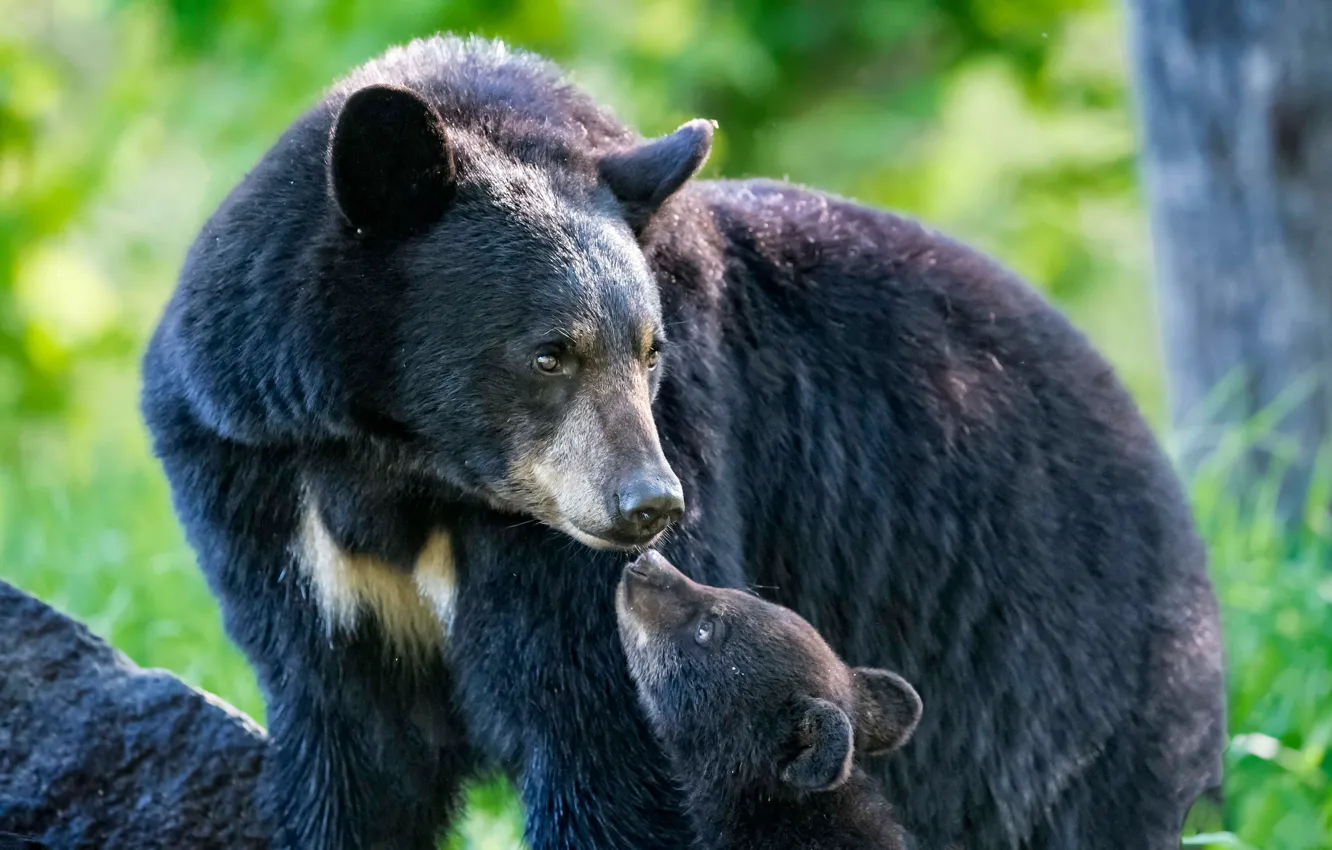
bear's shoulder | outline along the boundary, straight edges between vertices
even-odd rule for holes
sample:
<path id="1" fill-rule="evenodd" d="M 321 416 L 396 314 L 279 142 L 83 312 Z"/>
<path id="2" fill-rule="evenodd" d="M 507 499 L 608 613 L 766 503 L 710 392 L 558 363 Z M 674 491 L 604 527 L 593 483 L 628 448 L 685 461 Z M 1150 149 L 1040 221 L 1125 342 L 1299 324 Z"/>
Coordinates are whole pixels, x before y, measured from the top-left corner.
<path id="1" fill-rule="evenodd" d="M 1022 277 L 993 257 L 915 219 L 836 195 L 776 179 L 698 181 L 693 190 L 716 232 L 715 246 L 729 258 L 726 267 L 755 285 L 771 288 L 775 279 L 817 296 L 817 307 L 875 318 L 890 309 L 923 310 L 920 320 L 932 325 L 939 321 L 991 324 L 1008 320 L 1028 324 L 1028 331 L 1050 332 L 1063 343 L 1083 348 L 1082 336 Z"/>

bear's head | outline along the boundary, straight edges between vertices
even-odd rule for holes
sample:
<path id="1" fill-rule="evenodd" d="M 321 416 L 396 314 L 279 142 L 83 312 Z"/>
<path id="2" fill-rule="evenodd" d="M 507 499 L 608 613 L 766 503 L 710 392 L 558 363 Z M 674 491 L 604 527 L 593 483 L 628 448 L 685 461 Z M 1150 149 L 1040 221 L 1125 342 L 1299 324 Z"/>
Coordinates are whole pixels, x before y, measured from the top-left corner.
<path id="1" fill-rule="evenodd" d="M 616 595 L 619 631 L 631 674 L 649 720 L 678 765 L 693 773 L 684 780 L 706 784 L 714 781 L 731 790 L 756 790 L 765 795 L 819 791 L 837 787 L 848 778 L 854 754 L 873 755 L 891 752 L 909 739 L 921 716 L 922 702 L 912 686 L 895 673 L 871 668 L 851 668 L 844 664 L 809 623 L 792 611 L 739 590 L 710 587 L 693 582 L 653 550 L 626 566 Z"/>
<path id="2" fill-rule="evenodd" d="M 438 38 L 415 43 L 357 71 L 292 128 L 227 200 L 196 242 L 155 346 L 146 384 L 149 407 L 170 370 L 198 419 L 228 439 L 251 443 L 346 444 L 392 476 L 399 470 L 425 476 L 508 512 L 527 514 L 597 548 L 630 548 L 651 544 L 685 509 L 681 484 L 664 457 L 650 408 L 671 354 L 658 288 L 638 241 L 654 216 L 703 163 L 711 146 L 712 123 L 693 120 L 667 136 L 644 141 L 622 127 L 540 61 L 498 45 Z"/>
<path id="3" fill-rule="evenodd" d="M 408 88 L 376 84 L 353 91 L 341 108 L 331 134 L 328 162 L 330 195 L 357 239 L 397 242 L 395 257 L 406 280 L 398 338 L 405 343 L 394 397 L 380 401 L 393 420 L 425 445 L 475 447 L 458 477 L 482 489 L 494 502 L 535 516 L 592 546 L 633 546 L 649 542 L 684 512 L 682 488 L 662 453 L 651 409 L 665 355 L 666 332 L 657 287 L 635 238 L 635 227 L 695 172 L 707 154 L 712 129 L 706 121 L 691 122 L 669 136 L 600 158 L 596 183 L 517 161 L 464 129 L 451 130 L 428 100 Z M 448 335 L 441 333 L 439 315 L 449 315 Z"/>

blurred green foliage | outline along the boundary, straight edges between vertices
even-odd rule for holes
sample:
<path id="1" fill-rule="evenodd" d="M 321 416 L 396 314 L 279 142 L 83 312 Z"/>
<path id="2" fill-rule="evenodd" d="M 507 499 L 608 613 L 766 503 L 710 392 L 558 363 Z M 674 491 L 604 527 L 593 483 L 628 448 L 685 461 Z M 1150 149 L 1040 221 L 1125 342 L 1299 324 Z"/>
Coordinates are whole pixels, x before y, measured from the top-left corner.
<path id="1" fill-rule="evenodd" d="M 665 132 L 692 116 L 718 119 L 720 131 L 709 174 L 784 177 L 915 215 L 994 254 L 1042 287 L 1105 350 L 1154 419 L 1163 413 L 1145 226 L 1136 190 L 1120 8 L 1108 0 L 802 0 L 636 0 L 0 0 L 0 574 L 85 620 L 142 664 L 167 667 L 262 718 L 254 677 L 221 632 L 217 610 L 185 546 L 137 416 L 137 359 L 190 241 L 208 213 L 285 126 L 337 76 L 394 43 L 439 30 L 493 35 L 559 60 L 578 80 L 647 134 Z M 1268 848 L 1332 848 L 1332 586 L 1327 577 L 1328 529 L 1313 526 L 1295 540 L 1254 516 L 1236 516 L 1204 480 L 1195 495 L 1226 609 L 1233 689 L 1233 748 L 1224 840 Z M 518 827 L 510 791 L 501 782 L 473 789 L 470 816 L 452 843 L 458 847 L 512 847 Z"/>

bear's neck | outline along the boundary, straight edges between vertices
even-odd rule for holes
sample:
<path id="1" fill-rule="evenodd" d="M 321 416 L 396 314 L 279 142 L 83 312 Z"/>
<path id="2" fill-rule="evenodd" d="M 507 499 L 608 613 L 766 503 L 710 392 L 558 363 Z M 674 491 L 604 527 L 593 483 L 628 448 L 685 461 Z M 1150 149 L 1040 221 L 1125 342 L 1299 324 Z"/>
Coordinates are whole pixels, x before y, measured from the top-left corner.
<path id="1" fill-rule="evenodd" d="M 796 850 L 845 850 L 871 848 L 898 850 L 903 846 L 900 829 L 892 817 L 890 806 L 872 779 L 857 767 L 846 783 L 834 790 L 808 794 L 775 793 L 762 789 L 737 789 L 729 787 L 725 779 L 689 790 L 689 806 L 701 847 L 705 850 Z"/>

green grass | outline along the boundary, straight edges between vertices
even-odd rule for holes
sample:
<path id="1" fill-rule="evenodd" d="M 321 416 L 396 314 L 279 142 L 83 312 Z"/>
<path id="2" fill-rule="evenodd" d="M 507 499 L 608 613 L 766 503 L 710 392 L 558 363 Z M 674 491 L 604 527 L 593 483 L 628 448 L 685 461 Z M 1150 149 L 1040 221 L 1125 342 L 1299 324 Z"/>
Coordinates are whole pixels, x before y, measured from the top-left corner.
<path id="1" fill-rule="evenodd" d="M 223 634 L 216 607 L 171 512 L 165 484 L 137 435 L 80 453 L 66 434 L 39 434 L 28 429 L 3 442 L 8 460 L 0 468 L 0 576 L 83 620 L 141 665 L 169 669 L 262 720 L 263 705 L 250 670 Z M 1195 483 L 1193 497 L 1224 610 L 1230 677 L 1232 745 L 1228 754 L 1227 804 L 1223 823 L 1189 840 L 1192 845 L 1294 850 L 1332 847 L 1332 548 L 1325 510 L 1312 510 L 1302 529 L 1284 532 L 1270 517 L 1259 492 L 1254 507 L 1242 511 L 1225 497 L 1221 475 L 1209 475 Z M 453 850 L 514 847 L 522 830 L 512 792 L 504 781 L 471 788 L 467 816 L 448 845 Z M 1311 494 L 1311 505 L 1328 505 L 1327 491 Z"/>
<path id="2" fill-rule="evenodd" d="M 217 694 L 262 723 L 265 709 L 253 673 L 223 632 L 219 611 L 172 512 L 165 480 L 136 434 L 117 445 L 102 444 L 87 452 L 72 450 L 64 434 L 21 432 L 3 445 L 15 447 L 0 470 L 0 577 L 79 619 L 143 667 L 167 668 L 191 684 Z M 520 844 L 521 817 L 511 786 L 504 780 L 477 783 L 467 793 L 467 814 L 446 846 L 451 850 L 511 850 Z"/>
<path id="3" fill-rule="evenodd" d="M 1231 834 L 1221 846 L 1310 850 L 1332 847 L 1332 541 L 1328 520 L 1329 491 L 1316 486 L 1309 496 L 1305 521 L 1293 531 L 1274 521 L 1275 486 L 1253 493 L 1250 508 L 1241 511 L 1226 496 L 1224 469 L 1200 478 L 1192 489 L 1195 510 L 1210 551 L 1212 572 L 1221 601 L 1228 656 L 1231 745 L 1227 755 L 1227 824 Z"/>
<path id="4" fill-rule="evenodd" d="M 107 450 L 96 468 L 87 474 L 26 462 L 0 473 L 0 576 L 78 619 L 144 666 L 168 668 L 193 684 L 220 695 L 257 719 L 263 719 L 263 706 L 253 673 L 223 633 L 218 609 L 172 514 L 164 479 L 142 458 L 132 458 Z"/>

